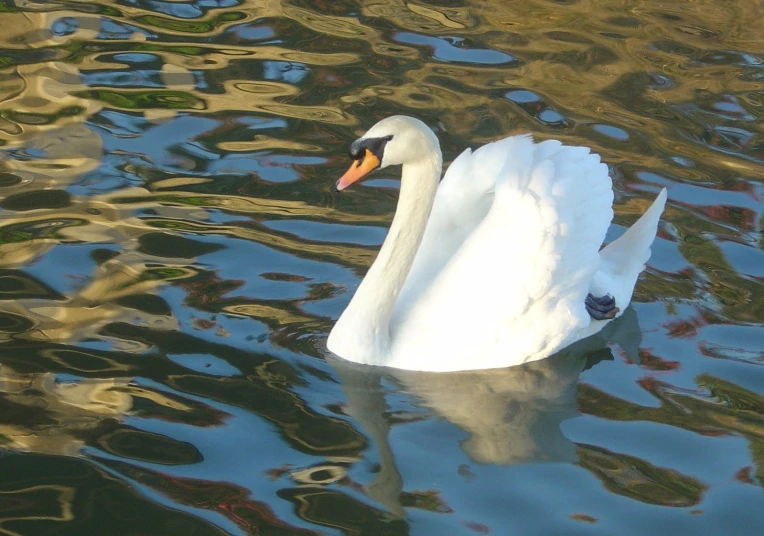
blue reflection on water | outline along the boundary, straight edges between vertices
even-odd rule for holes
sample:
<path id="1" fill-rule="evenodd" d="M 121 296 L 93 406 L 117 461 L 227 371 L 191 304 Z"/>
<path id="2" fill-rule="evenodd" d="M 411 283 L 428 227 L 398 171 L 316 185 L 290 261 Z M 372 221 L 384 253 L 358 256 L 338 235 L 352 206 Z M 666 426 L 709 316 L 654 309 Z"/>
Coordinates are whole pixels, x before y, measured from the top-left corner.
<path id="1" fill-rule="evenodd" d="M 407 32 L 400 32 L 395 34 L 395 40 L 407 44 L 424 45 L 432 48 L 436 59 L 453 62 L 493 65 L 505 64 L 515 62 L 516 58 L 508 54 L 498 51 L 489 49 L 469 48 L 465 43 L 463 39 L 428 36 Z"/>

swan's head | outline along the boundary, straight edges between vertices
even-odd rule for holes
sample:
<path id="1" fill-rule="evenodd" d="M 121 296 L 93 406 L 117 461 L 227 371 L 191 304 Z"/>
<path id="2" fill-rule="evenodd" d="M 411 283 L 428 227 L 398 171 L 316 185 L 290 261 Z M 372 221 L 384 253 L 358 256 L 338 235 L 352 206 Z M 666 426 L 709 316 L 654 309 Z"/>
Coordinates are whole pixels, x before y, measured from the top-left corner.
<path id="1" fill-rule="evenodd" d="M 389 166 L 412 163 L 425 159 L 431 159 L 435 156 L 439 157 L 440 153 L 438 141 L 435 135 L 427 125 L 416 119 L 405 116 L 391 116 L 380 121 L 375 125 L 362 137 L 353 142 L 350 147 L 350 156 L 354 161 L 348 170 L 336 183 L 337 190 L 342 190 L 377 169 Z"/>

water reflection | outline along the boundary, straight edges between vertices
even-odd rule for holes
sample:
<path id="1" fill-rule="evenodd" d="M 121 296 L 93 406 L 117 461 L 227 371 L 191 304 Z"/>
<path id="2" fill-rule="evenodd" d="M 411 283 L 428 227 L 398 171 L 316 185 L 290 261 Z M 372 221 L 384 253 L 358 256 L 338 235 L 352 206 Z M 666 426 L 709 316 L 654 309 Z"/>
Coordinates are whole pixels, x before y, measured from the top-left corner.
<path id="1" fill-rule="evenodd" d="M 360 423 L 377 446 L 380 468 L 373 480 L 364 486 L 364 492 L 397 516 L 404 516 L 402 499 L 405 480 L 396 466 L 394 449 L 390 440 L 391 427 L 436 416 L 457 426 L 468 435 L 459 442 L 459 447 L 474 463 L 504 465 L 538 462 L 577 462 L 582 451 L 561 430 L 562 423 L 579 415 L 576 389 L 580 372 L 612 357 L 605 345 L 606 341 L 616 342 L 622 351 L 636 359 L 641 341 L 641 333 L 635 312 L 629 308 L 620 321 L 611 325 L 598 336 L 576 344 L 551 358 L 505 369 L 442 374 L 377 368 L 359 365 L 334 358 L 330 361 L 342 382 L 347 401 L 343 411 Z M 387 398 L 401 392 L 415 399 L 415 405 L 428 411 L 424 413 L 405 415 L 392 412 Z M 385 387 L 389 381 L 394 381 L 395 388 Z M 601 463 L 593 463 L 596 470 Z"/>
<path id="2" fill-rule="evenodd" d="M 18 450 L 50 454 L 77 454 L 84 442 L 77 437 L 82 431 L 98 427 L 100 423 L 113 417 L 123 415 L 131 409 L 131 397 L 120 390 L 130 382 L 125 378 L 97 379 L 59 382 L 54 374 L 19 373 L 11 367 L 4 365 L 0 369 L 0 392 L 3 396 L 6 416 L 0 424 L 0 433 L 6 441 L 6 446 Z M 43 409 L 30 400 L 32 393 L 35 398 L 48 402 Z M 30 428 L 35 429 L 35 433 L 30 434 Z"/>
<path id="3" fill-rule="evenodd" d="M 513 531 L 560 534 L 613 526 L 635 535 L 677 527 L 686 533 L 745 532 L 756 525 L 764 474 L 761 325 L 762 205 L 762 60 L 757 2 L 576 2 L 469 0 L 460 2 L 146 1 L 43 3 L 14 0 L 0 11 L 0 533 L 118 534 L 127 525 L 145 533 L 252 534 L 480 534 Z M 323 361 L 323 340 L 373 259 L 395 208 L 397 184 L 386 174 L 348 194 L 336 195 L 330 187 L 346 165 L 346 144 L 382 117 L 399 112 L 419 117 L 438 130 L 447 162 L 467 147 L 520 131 L 593 147 L 612 168 L 617 215 L 608 240 L 634 221 L 661 187 L 668 187 L 670 200 L 651 261 L 634 294 L 643 339 L 611 345 L 613 361 L 602 347 L 491 375 L 435 376 L 334 368 Z"/>

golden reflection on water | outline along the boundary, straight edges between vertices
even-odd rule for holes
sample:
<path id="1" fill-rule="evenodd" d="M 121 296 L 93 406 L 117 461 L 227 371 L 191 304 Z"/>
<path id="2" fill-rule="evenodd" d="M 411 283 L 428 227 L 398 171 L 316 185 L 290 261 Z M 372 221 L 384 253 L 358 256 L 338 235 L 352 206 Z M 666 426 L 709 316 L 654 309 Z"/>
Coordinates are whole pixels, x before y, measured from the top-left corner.
<path id="1" fill-rule="evenodd" d="M 131 409 L 131 397 L 119 390 L 130 381 L 122 378 L 84 380 L 79 382 L 62 384 L 56 383 L 55 374 L 24 374 L 15 372 L 12 367 L 4 366 L 0 369 L 1 377 L 0 390 L 6 403 L 27 409 L 28 413 L 22 421 L 0 423 L 0 430 L 5 448 L 49 454 L 75 454 L 83 447 L 83 441 L 76 437 L 84 430 L 97 427 L 102 421 L 125 413 Z M 39 402 L 45 400 L 45 410 L 39 409 Z"/>
<path id="2" fill-rule="evenodd" d="M 436 416 L 468 434 L 460 449 L 475 464 L 512 465 L 541 459 L 576 463 L 611 493 L 642 503 L 678 507 L 702 506 L 717 484 L 609 446 L 607 438 L 572 443 L 559 423 L 580 413 L 605 422 L 652 422 L 705 437 L 744 437 L 754 468 L 741 467 L 736 481 L 764 485 L 762 393 L 738 378 L 760 374 L 761 348 L 735 330 L 759 328 L 762 317 L 762 191 L 764 136 L 762 132 L 763 28 L 758 2 L 564 1 L 388 1 L 335 2 L 291 0 L 45 3 L 16 0 L 0 9 L 0 400 L 14 415 L 0 420 L 0 447 L 17 453 L 73 456 L 87 451 L 105 472 L 161 492 L 174 505 L 214 512 L 240 529 L 313 534 L 295 523 L 366 533 L 408 533 L 407 511 L 466 515 L 448 501 L 448 489 L 412 489 L 398 468 L 386 434 Z M 656 405 L 639 404 L 613 386 L 578 379 L 578 360 L 569 369 L 527 370 L 546 389 L 523 390 L 520 372 L 468 380 L 486 388 L 482 398 L 443 378 L 396 378 L 394 393 L 416 400 L 428 415 L 389 414 L 378 391 L 344 406 L 319 392 L 343 374 L 317 366 L 322 340 L 349 292 L 370 265 L 395 206 L 395 190 L 363 187 L 342 197 L 330 191 L 349 142 L 377 120 L 394 112 L 419 116 L 438 131 L 446 158 L 500 136 L 522 132 L 593 147 L 613 170 L 617 226 L 633 223 L 662 185 L 671 193 L 655 255 L 634 296 L 648 322 L 649 346 L 619 357 L 619 371 Z M 283 487 L 260 502 L 258 484 L 225 481 L 225 476 L 162 472 L 157 467 L 203 464 L 200 447 L 131 418 L 235 431 L 239 409 L 272 426 L 289 451 L 314 458 L 268 466 L 267 475 Z M 63 511 L 51 516 L 62 521 L 77 518 L 84 502 L 73 488 L 51 483 Z M 46 517 L 0 510 L 0 532 L 20 520 Z M 283 521 L 268 504 L 286 500 L 296 509 L 293 522 Z M 380 451 L 379 473 L 363 473 L 372 441 Z M 43 489 L 23 486 L 5 491 L 19 502 Z M 541 421 L 547 434 L 537 439 L 530 430 Z M 596 521 L 598 516 L 576 512 L 569 519 Z M 193 526 L 217 535 L 220 524 Z M 459 527 L 484 530 L 468 518 Z"/>

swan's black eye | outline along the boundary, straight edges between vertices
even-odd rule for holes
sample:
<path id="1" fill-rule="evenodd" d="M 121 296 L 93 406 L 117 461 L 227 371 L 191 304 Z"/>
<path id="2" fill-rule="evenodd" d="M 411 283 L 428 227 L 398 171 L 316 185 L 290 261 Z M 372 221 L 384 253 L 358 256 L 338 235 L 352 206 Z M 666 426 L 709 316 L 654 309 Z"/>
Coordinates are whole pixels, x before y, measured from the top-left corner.
<path id="1" fill-rule="evenodd" d="M 351 144 L 349 154 L 350 152 L 350 157 L 354 160 L 359 160 L 363 158 L 365 150 L 364 141 L 366 140 L 360 139 L 355 141 Z"/>

